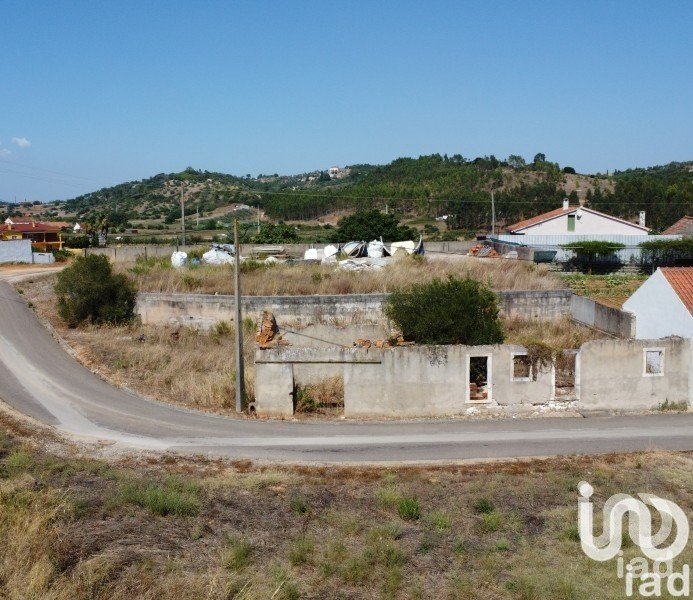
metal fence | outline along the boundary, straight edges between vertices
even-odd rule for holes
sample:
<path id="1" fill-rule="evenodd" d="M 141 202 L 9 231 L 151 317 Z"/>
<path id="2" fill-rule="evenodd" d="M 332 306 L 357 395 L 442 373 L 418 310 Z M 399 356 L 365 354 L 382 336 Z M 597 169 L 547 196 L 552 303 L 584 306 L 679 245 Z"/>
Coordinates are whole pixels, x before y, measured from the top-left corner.
<path id="1" fill-rule="evenodd" d="M 571 235 L 516 235 L 503 234 L 496 236 L 499 241 L 517 243 L 541 250 L 557 251 L 554 262 L 565 263 L 576 257 L 573 250 L 562 248 L 562 245 L 575 242 L 602 241 L 624 244 L 625 248 L 616 251 L 608 256 L 596 258 L 595 262 L 622 264 L 634 263 L 638 264 L 642 262 L 642 250 L 638 244 L 646 241 L 667 240 L 680 240 L 682 235 L 624 235 L 602 234 L 587 235 L 583 234 Z"/>

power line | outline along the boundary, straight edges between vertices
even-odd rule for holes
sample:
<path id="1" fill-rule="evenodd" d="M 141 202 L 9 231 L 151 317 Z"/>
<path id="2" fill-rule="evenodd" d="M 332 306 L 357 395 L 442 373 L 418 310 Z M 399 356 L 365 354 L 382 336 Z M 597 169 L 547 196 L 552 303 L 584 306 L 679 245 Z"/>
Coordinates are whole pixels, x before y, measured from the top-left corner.
<path id="1" fill-rule="evenodd" d="M 11 165 L 18 166 L 23 168 L 36 170 L 61 176 L 73 179 L 80 179 L 92 182 L 97 183 L 96 180 L 89 178 L 81 176 L 72 175 L 39 167 L 28 165 L 22 163 L 18 163 L 14 160 L 0 159 L 0 163 L 1 162 Z"/>
<path id="2" fill-rule="evenodd" d="M 481 199 L 466 199 L 409 197 L 373 196 L 337 195 L 331 194 L 307 192 L 256 191 L 254 190 L 233 190 L 239 194 L 260 196 L 267 195 L 282 195 L 296 197 L 309 197 L 328 198 L 334 200 L 344 199 L 349 200 L 360 200 L 401 201 L 420 202 L 418 201 L 435 202 L 457 202 L 470 203 L 489 204 L 491 200 Z M 504 204 L 535 204 L 540 201 L 536 199 L 532 200 L 523 200 L 505 201 Z M 599 201 L 598 205 L 617 205 L 624 204 L 624 201 L 607 202 Z M 664 201 L 642 201 L 643 204 L 671 204 L 670 202 Z M 551 200 L 543 200 L 547 203 Z"/>
<path id="3" fill-rule="evenodd" d="M 39 181 L 71 187 L 75 189 L 81 189 L 76 183 L 72 183 L 53 178 L 49 178 L 32 175 L 27 174 L 15 171 L 10 170 L 4 169 L 0 169 L 0 173 L 8 174 Z"/>

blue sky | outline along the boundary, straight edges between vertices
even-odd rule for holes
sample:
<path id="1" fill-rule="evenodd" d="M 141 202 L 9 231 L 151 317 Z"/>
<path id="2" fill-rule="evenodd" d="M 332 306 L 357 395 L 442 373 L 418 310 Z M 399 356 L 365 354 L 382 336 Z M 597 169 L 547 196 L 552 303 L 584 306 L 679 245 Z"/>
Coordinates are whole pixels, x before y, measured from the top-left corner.
<path id="1" fill-rule="evenodd" d="M 536 152 L 585 173 L 693 159 L 693 2 L 557 2 L 385 2 L 294 2 L 58 1 L 4 0 L 0 9 L 0 200 L 67 198 L 108 185 L 192 166 L 236 174 L 291 173 L 359 162 L 385 163 L 399 157 L 437 152 L 467 156 L 520 154 L 531 160 Z"/>

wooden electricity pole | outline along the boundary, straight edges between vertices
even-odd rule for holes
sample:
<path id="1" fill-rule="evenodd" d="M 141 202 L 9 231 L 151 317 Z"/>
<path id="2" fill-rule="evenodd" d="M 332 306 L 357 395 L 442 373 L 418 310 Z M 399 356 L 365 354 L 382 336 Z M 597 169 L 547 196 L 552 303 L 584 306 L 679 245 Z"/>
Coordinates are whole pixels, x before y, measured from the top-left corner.
<path id="1" fill-rule="evenodd" d="M 184 248 L 186 244 L 185 233 L 185 218 L 184 203 L 184 199 L 183 192 L 181 192 L 180 205 L 181 203 L 181 215 L 182 237 L 182 245 Z"/>
<path id="2" fill-rule="evenodd" d="M 240 268 L 240 247 L 238 235 L 238 219 L 234 219 L 235 278 L 235 341 L 236 363 L 236 381 L 235 392 L 236 412 L 241 412 L 244 394 L 244 373 L 243 350 L 243 327 L 241 309 Z"/>

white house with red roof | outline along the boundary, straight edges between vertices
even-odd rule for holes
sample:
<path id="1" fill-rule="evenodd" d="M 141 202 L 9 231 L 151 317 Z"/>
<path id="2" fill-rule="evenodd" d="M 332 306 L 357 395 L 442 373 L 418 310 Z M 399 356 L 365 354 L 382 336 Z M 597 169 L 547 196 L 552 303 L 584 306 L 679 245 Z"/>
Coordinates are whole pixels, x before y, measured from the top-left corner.
<path id="1" fill-rule="evenodd" d="M 640 223 L 636 224 L 583 206 L 570 206 L 567 198 L 563 203 L 563 207 L 555 210 L 544 213 L 508 226 L 507 230 L 512 234 L 521 235 L 599 235 L 603 234 L 622 235 L 647 235 L 651 229 L 644 226 L 644 212 L 640 216 Z"/>
<path id="2" fill-rule="evenodd" d="M 641 285 L 623 305 L 623 309 L 636 315 L 636 339 L 657 339 L 670 336 L 693 338 L 693 267 L 661 267 Z"/>

